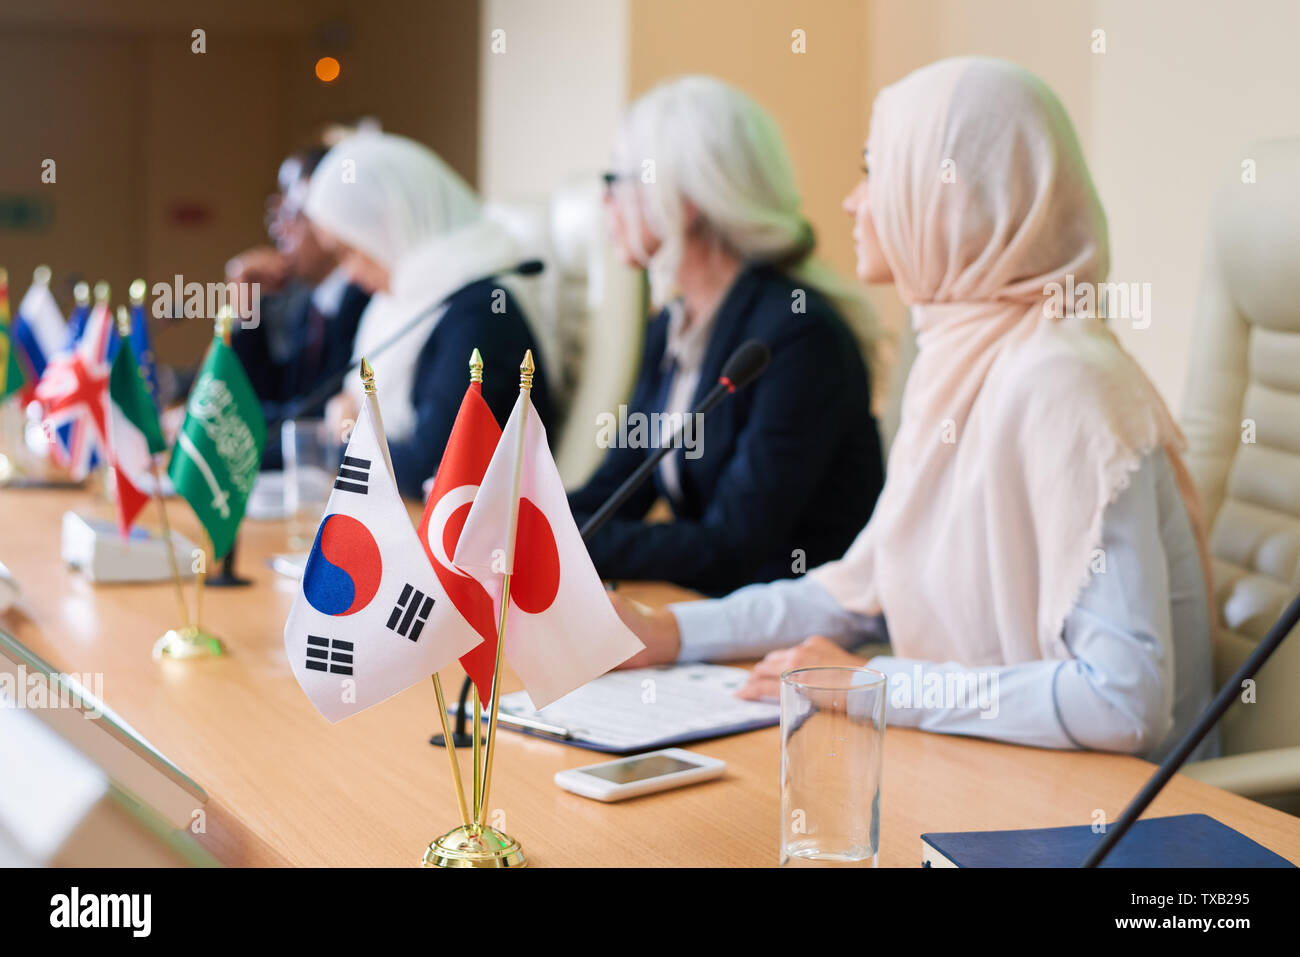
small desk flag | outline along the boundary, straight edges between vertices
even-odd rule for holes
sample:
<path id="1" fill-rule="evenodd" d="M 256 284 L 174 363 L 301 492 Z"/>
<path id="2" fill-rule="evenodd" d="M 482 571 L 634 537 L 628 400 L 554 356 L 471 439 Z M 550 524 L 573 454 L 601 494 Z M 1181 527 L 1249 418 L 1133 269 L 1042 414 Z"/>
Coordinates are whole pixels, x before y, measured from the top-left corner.
<path id="1" fill-rule="evenodd" d="M 106 446 L 107 426 L 107 387 L 116 338 L 108 304 L 100 301 L 91 312 L 80 337 L 74 344 L 51 360 L 35 389 L 35 399 L 41 404 L 44 423 L 55 433 L 50 453 L 59 464 L 67 468 L 75 480 L 85 479 L 97 461 L 98 453 Z"/>
<path id="2" fill-rule="evenodd" d="M 491 410 L 482 396 L 480 382 L 470 384 L 463 399 L 418 526 L 419 539 L 436 574 L 456 608 L 485 640 L 462 658 L 460 662 L 475 685 L 480 701 L 486 704 L 490 697 L 497 642 L 496 604 L 500 592 L 492 593 L 478 580 L 455 568 L 452 557 L 476 493 L 496 449 L 501 430 Z"/>
<path id="3" fill-rule="evenodd" d="M 504 647 L 505 656 L 524 685 L 535 708 L 541 708 L 626 660 L 644 647 L 615 613 L 574 522 L 557 468 L 550 453 L 544 427 L 535 409 L 521 398 L 516 404 L 462 528 L 454 559 L 457 565 L 474 573 L 495 596 L 501 594 L 503 573 L 512 572 Z M 516 473 L 518 477 L 518 517 L 515 540 L 509 538 Z"/>
<path id="4" fill-rule="evenodd" d="M 378 703 L 437 672 L 483 641 L 456 609 L 422 551 L 386 461 L 386 439 L 378 432 L 367 401 L 359 413 L 283 633 L 286 651 L 298 683 L 324 717 L 333 723 Z"/>
<path id="5" fill-rule="evenodd" d="M 10 313 L 7 275 L 0 275 L 0 401 L 19 392 L 27 385 L 28 378 L 19 359 L 19 353 L 10 323 Z"/>
<path id="6" fill-rule="evenodd" d="M 47 282 L 34 281 L 22 299 L 12 325 L 11 336 L 28 381 L 23 394 L 23 402 L 30 402 L 34 397 L 35 386 L 54 356 L 63 350 L 68 340 L 68 328 Z"/>
<path id="7" fill-rule="evenodd" d="M 147 491 L 154 454 L 164 451 L 166 447 L 156 410 L 148 391 L 143 371 L 137 364 L 133 344 L 128 340 L 122 343 L 112 364 L 109 381 L 109 458 L 113 464 L 119 529 L 123 537 L 127 536 L 134 521 L 149 499 Z"/>
<path id="8" fill-rule="evenodd" d="M 158 401 L 158 382 L 156 361 L 153 349 L 146 310 L 144 303 L 133 301 L 130 307 L 130 316 L 131 322 L 129 339 L 136 357 L 137 362 L 151 400 L 156 408 Z"/>
<path id="9" fill-rule="evenodd" d="M 223 558 L 234 543 L 236 533 L 258 472 L 266 437 L 266 426 L 259 402 L 234 351 L 219 338 L 214 338 L 189 396 L 185 418 L 167 470 L 177 492 L 188 501 L 210 536 L 215 560 Z"/>

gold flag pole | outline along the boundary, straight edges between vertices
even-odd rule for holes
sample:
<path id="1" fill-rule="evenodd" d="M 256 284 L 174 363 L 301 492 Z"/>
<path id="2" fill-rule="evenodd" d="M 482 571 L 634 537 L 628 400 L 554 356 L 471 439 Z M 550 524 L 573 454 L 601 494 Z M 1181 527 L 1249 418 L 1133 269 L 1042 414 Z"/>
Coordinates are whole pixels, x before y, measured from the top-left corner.
<path id="1" fill-rule="evenodd" d="M 162 491 L 161 480 L 156 460 L 151 456 L 151 473 L 155 486 L 155 493 L 158 506 L 163 535 L 166 543 L 169 562 L 176 589 L 178 606 L 184 630 L 191 628 L 179 566 L 176 559 L 175 549 Z"/>
<path id="2" fill-rule="evenodd" d="M 478 832 L 478 814 L 482 793 L 482 706 L 476 685 L 473 689 L 472 762 L 473 773 L 472 820 L 466 822 L 474 831 Z M 483 363 L 480 351 L 475 347 L 470 358 L 471 384 L 482 382 Z"/>
<path id="3" fill-rule="evenodd" d="M 187 622 L 183 628 L 169 630 L 155 644 L 152 655 L 156 661 L 164 657 L 176 659 L 190 659 L 207 656 L 218 657 L 226 653 L 221 640 L 203 627 L 202 620 L 203 593 L 208 556 L 212 549 L 210 537 L 204 529 L 202 536 L 203 559 L 196 571 L 196 612 L 193 623 L 189 625 L 187 616 L 182 619 Z M 163 518 L 164 532 L 168 539 L 167 545 L 179 591 L 179 570 L 175 562 L 174 550 L 159 487 L 159 503 Z M 186 613 L 182 592 L 181 597 L 182 615 Z M 158 475 L 155 464 L 154 475 Z"/>
<path id="4" fill-rule="evenodd" d="M 226 653 L 220 639 L 203 628 L 202 619 L 203 595 L 209 554 L 214 550 L 207 530 L 203 527 L 201 539 L 202 559 L 196 571 L 196 612 L 193 625 L 187 625 L 183 628 L 170 630 L 159 639 L 153 650 L 153 657 L 157 660 L 164 656 L 179 659 L 188 659 L 207 656 L 217 657 Z M 233 314 L 230 305 L 223 305 L 215 322 L 214 335 L 226 344 L 230 343 Z M 168 540 L 169 553 L 174 551 Z M 159 486 L 160 507 L 161 503 L 161 487 Z"/>
<path id="5" fill-rule="evenodd" d="M 431 676 L 442 726 L 463 826 L 468 829 L 471 823 L 454 743 L 446 708 L 444 695 L 439 676 L 436 672 Z M 364 394 L 379 435 L 383 436 L 382 420 L 378 403 L 374 372 L 367 359 L 363 356 L 360 368 Z M 380 444 L 390 476 L 396 477 L 392 469 L 391 458 L 385 437 Z"/>
<path id="6" fill-rule="evenodd" d="M 478 815 L 482 794 L 482 705 L 476 685 L 472 691 L 473 722 L 472 729 L 472 762 L 473 774 L 472 819 L 469 823 L 473 831 L 478 832 Z M 471 383 L 482 381 L 482 358 L 476 346 L 472 353 L 470 362 L 471 374 Z"/>
<path id="7" fill-rule="evenodd" d="M 516 839 L 494 827 L 485 826 L 487 799 L 490 788 L 497 729 L 499 681 L 511 576 L 508 572 L 504 577 L 502 600 L 492 682 L 489 724 L 481 794 L 476 790 L 472 826 L 455 829 L 429 845 L 424 855 L 423 866 L 492 868 L 523 867 L 528 865 L 521 846 Z M 519 488 L 521 479 L 523 443 L 527 428 L 521 426 L 516 451 L 511 510 L 509 518 L 507 554 L 513 557 L 517 525 Z M 528 350 L 521 365 L 520 388 L 522 411 L 526 416 L 535 369 L 532 353 Z M 475 688 L 475 775 L 479 773 L 478 748 L 481 725 L 480 703 Z"/>
<path id="8" fill-rule="evenodd" d="M 482 830 L 492 776 L 494 751 L 496 742 L 499 698 L 498 688 L 512 574 L 512 570 L 504 575 L 501 611 L 492 683 L 487 749 L 484 768 L 484 784 L 480 805 L 474 810 L 477 827 Z M 531 350 L 527 350 L 520 371 L 521 426 L 518 432 L 518 442 L 515 459 L 516 467 L 513 481 L 506 553 L 513 564 L 518 521 L 519 491 L 522 475 L 523 451 L 531 389 L 535 368 Z"/>
<path id="9" fill-rule="evenodd" d="M 446 707 L 445 698 L 439 674 L 435 672 L 431 677 L 435 693 L 437 706 L 441 721 L 446 752 L 450 760 L 452 776 L 463 826 L 468 829 L 471 825 L 469 811 L 466 802 L 453 733 Z"/>
<path id="10" fill-rule="evenodd" d="M 178 608 L 183 626 L 182 630 L 190 628 L 187 604 L 185 600 L 179 566 L 176 560 L 168 517 L 166 511 L 160 478 L 155 457 L 151 452 L 149 456 L 151 474 L 154 484 L 155 498 L 157 503 L 173 581 L 175 585 Z M 116 316 L 118 331 L 123 340 L 123 348 L 129 348 L 130 320 L 126 307 L 119 305 Z"/>
<path id="11" fill-rule="evenodd" d="M 439 674 L 435 672 L 431 677 L 444 736 L 445 747 L 450 761 L 452 775 L 463 827 L 470 828 L 471 820 L 466 801 L 454 740 L 447 713 L 444 694 Z M 360 371 L 365 397 L 376 425 L 382 436 L 382 426 L 373 369 L 363 356 Z M 394 475 L 390 455 L 385 438 L 381 446 L 390 475 Z M 479 371 L 481 380 L 481 362 Z"/>
<path id="12" fill-rule="evenodd" d="M 480 805 L 482 792 L 482 709 L 477 687 L 473 687 L 472 692 L 473 701 L 472 750 L 473 784 L 472 805 L 473 810 L 472 819 L 469 823 L 472 829 L 477 831 L 478 810 Z"/>
<path id="13" fill-rule="evenodd" d="M 443 733 L 444 743 L 450 762 L 463 826 L 469 830 L 473 823 L 466 802 L 454 738 L 445 702 L 445 698 L 439 674 L 435 672 L 432 677 Z M 473 797 L 476 807 L 479 794 L 479 751 L 480 747 L 479 728 L 481 721 L 478 696 L 475 688 L 475 733 L 473 741 L 474 792 Z M 469 363 L 471 384 L 483 382 L 483 362 L 479 349 L 473 348 Z M 373 387 L 373 372 L 367 388 Z"/>

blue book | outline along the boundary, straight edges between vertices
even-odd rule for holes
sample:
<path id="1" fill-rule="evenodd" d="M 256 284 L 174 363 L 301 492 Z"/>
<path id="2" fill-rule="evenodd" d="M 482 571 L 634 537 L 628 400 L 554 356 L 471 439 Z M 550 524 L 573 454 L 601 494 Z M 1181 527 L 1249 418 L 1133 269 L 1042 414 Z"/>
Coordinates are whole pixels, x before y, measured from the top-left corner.
<path id="1" fill-rule="evenodd" d="M 1136 868 L 1287 868 L 1295 865 L 1237 831 L 1202 813 L 1138 820 L 1117 843 L 1101 866 Z M 1093 846 L 1105 836 L 1086 825 L 1022 830 L 935 833 L 922 835 L 922 854 L 924 867 L 1079 867 Z"/>

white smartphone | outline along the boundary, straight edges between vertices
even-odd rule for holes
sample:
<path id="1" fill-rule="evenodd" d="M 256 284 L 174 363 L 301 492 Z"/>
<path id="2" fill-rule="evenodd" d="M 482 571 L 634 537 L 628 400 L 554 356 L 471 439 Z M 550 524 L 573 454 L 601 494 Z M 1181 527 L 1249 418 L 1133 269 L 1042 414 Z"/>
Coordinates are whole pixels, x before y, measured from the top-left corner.
<path id="1" fill-rule="evenodd" d="M 554 776 L 555 784 L 574 793 L 600 801 L 612 802 L 720 777 L 725 771 L 725 762 L 676 748 L 669 748 L 558 772 Z"/>

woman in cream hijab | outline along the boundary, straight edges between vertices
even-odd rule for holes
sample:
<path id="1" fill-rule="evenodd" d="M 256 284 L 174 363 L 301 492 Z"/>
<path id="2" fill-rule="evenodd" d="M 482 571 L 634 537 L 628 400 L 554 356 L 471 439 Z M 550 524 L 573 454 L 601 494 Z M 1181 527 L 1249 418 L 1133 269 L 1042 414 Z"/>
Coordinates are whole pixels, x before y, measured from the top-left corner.
<path id="1" fill-rule="evenodd" d="M 334 251 L 353 282 L 375 293 L 358 327 L 354 357 L 368 356 L 375 371 L 381 411 L 400 490 L 408 497 L 420 497 L 422 483 L 435 471 L 468 383 L 468 360 L 477 347 L 486 362 L 482 396 L 503 423 L 518 394 L 518 366 L 526 350 L 533 350 L 540 371 L 545 361 L 521 303 L 527 289 L 509 274 L 524 256 L 502 228 L 483 216 L 478 199 L 462 179 L 432 152 L 409 138 L 367 131 L 342 140 L 324 157 L 312 178 L 305 209 L 324 246 Z M 359 377 L 351 375 L 329 413 L 332 419 L 354 418 L 363 393 Z M 535 377 L 532 399 L 545 422 L 552 413 L 544 372 Z M 430 314 L 380 354 L 374 350 L 432 306 Z"/>
<path id="2" fill-rule="evenodd" d="M 616 602 L 648 647 L 629 666 L 662 661 L 765 657 L 741 695 L 773 696 L 786 669 L 827 664 L 867 665 L 888 675 L 888 723 L 1048 747 L 1102 749 L 1159 757 L 1188 726 L 1211 692 L 1208 569 L 1196 500 L 1179 456 L 1185 441 L 1156 390 L 1082 296 L 1106 278 L 1108 258 L 1106 221 L 1068 117 L 1055 95 L 1033 75 L 1006 62 L 962 57 L 929 65 L 881 92 L 874 107 L 867 149 L 867 175 L 844 202 L 853 219 L 860 279 L 893 283 L 910 308 L 919 351 L 905 387 L 900 428 L 888 460 L 886 482 L 872 518 L 843 559 L 821 566 L 799 581 L 753 586 L 716 601 L 681 604 L 650 614 Z M 866 660 L 845 650 L 882 636 L 882 623 L 893 652 Z M 1208 739 L 1196 756 L 1211 756 L 1217 745 Z"/>

